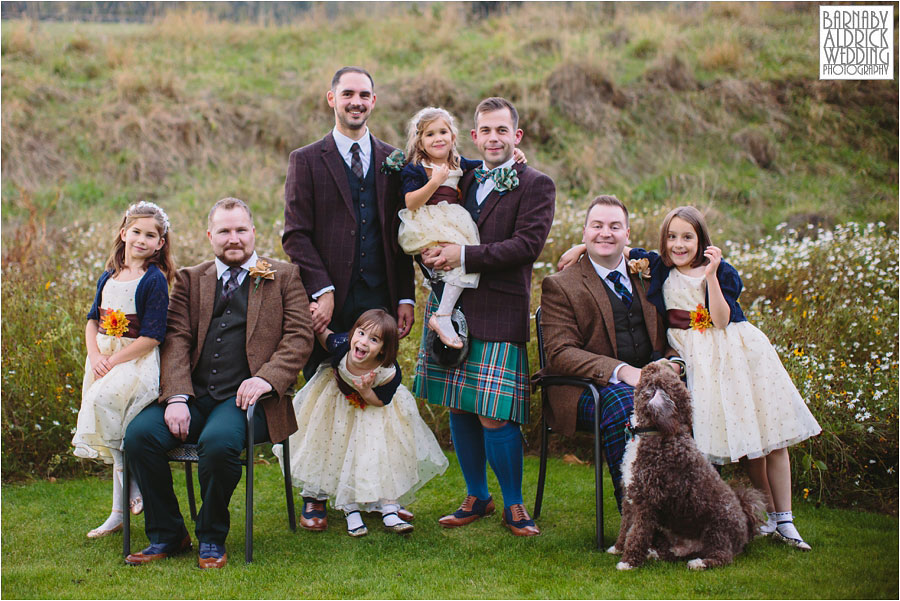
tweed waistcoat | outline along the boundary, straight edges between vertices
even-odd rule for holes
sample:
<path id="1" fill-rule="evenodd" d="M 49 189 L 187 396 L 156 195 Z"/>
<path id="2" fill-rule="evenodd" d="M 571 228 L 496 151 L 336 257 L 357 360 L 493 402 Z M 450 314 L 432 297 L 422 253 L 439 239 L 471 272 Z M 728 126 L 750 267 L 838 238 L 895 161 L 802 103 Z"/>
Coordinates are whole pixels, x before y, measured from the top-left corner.
<path id="1" fill-rule="evenodd" d="M 222 298 L 222 279 L 218 281 L 216 288 L 216 299 L 211 320 L 198 363 L 192 375 L 195 397 L 209 395 L 218 402 L 235 395 L 240 384 L 251 375 L 246 353 L 246 339 L 247 311 L 251 278 L 246 275 L 245 280 L 226 303 Z"/>
<path id="2" fill-rule="evenodd" d="M 638 368 L 645 366 L 650 361 L 653 351 L 653 347 L 647 331 L 641 303 L 636 293 L 631 307 L 626 307 L 622 300 L 604 283 L 600 283 L 610 300 L 614 318 L 617 355 L 617 359 Z"/>
<path id="3" fill-rule="evenodd" d="M 385 285 L 387 277 L 381 229 L 378 216 L 377 199 L 375 184 L 375 167 L 373 161 L 363 179 L 358 178 L 347 165 L 343 162 L 348 179 L 357 222 L 356 251 L 351 285 L 360 278 L 371 288 Z"/>

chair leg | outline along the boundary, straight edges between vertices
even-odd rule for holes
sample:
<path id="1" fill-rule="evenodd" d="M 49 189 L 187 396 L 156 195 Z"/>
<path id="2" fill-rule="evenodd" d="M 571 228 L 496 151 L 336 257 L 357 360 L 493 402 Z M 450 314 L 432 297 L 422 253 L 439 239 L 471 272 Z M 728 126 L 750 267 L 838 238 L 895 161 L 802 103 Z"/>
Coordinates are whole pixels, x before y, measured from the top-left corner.
<path id="1" fill-rule="evenodd" d="M 127 457 L 123 450 L 123 490 L 122 499 L 123 527 L 123 557 L 130 555 L 130 502 L 130 494 L 126 491 L 130 491 L 130 473 L 128 468 Z"/>
<path id="2" fill-rule="evenodd" d="M 542 502 L 545 483 L 547 465 L 549 430 L 546 424 L 546 420 L 542 417 L 541 428 L 541 439 L 540 462 L 539 474 L 535 501 L 534 506 L 534 518 L 540 517 L 542 506 Z"/>
<path id="3" fill-rule="evenodd" d="M 595 504 L 596 526 L 596 542 L 598 550 L 603 550 L 604 546 L 603 525 L 604 520 L 603 513 L 603 484 L 602 463 L 601 438 L 599 425 L 600 421 L 600 413 L 599 396 L 595 388 L 591 392 L 595 395 L 594 428 L 594 453 L 595 475 Z"/>
<path id="4" fill-rule="evenodd" d="M 184 465 L 185 469 L 186 487 L 188 495 L 190 512 L 192 521 L 196 522 L 197 518 L 197 514 L 193 482 L 191 462 L 185 460 Z"/>
<path id="5" fill-rule="evenodd" d="M 289 439 L 286 438 L 283 442 L 283 459 L 284 471 L 283 469 L 289 526 L 292 531 L 296 531 L 296 519 L 294 503 L 293 490 L 290 468 L 290 456 Z"/>

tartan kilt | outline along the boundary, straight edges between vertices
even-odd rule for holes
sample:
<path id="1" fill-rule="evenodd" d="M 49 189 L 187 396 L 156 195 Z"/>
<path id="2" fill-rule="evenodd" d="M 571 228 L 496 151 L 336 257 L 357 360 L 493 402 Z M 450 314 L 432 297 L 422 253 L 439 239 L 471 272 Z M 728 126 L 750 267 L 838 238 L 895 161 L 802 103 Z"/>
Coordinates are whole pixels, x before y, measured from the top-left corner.
<path id="1" fill-rule="evenodd" d="M 527 424 L 529 420 L 530 400 L 529 372 L 526 346 L 521 343 L 483 341 L 469 336 L 469 351 L 465 361 L 458 367 L 449 369 L 427 360 L 425 348 L 427 324 L 424 328 L 416 365 L 413 394 L 432 404 L 444 406 L 499 420 L 507 420 L 520 424 Z M 426 324 L 431 314 L 438 306 L 432 293 L 426 308 L 424 320 Z"/>

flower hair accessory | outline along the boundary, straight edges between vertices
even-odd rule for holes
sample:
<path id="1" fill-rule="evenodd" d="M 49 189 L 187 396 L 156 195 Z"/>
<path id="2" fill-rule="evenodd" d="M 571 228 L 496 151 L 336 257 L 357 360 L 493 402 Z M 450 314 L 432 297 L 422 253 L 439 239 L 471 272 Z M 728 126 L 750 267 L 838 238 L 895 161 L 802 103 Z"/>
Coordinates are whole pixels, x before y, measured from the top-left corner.
<path id="1" fill-rule="evenodd" d="M 395 149 L 385 160 L 382 164 L 380 169 L 382 173 L 388 175 L 392 172 L 399 172 L 406 161 L 405 153 L 399 149 Z"/>
<path id="2" fill-rule="evenodd" d="M 702 304 L 698 304 L 696 310 L 690 312 L 690 328 L 702 332 L 713 327 L 713 325 L 709 311 Z"/>
<path id="3" fill-rule="evenodd" d="M 126 217 L 131 216 L 136 212 L 142 209 L 148 209 L 160 217 L 163 224 L 163 235 L 167 234 L 170 228 L 170 221 L 165 211 L 155 203 L 147 201 L 140 201 L 140 202 L 130 205 L 126 212 Z M 144 214 L 143 212 L 138 214 Z"/>
<path id="4" fill-rule="evenodd" d="M 123 311 L 119 310 L 108 310 L 102 317 L 100 324 L 107 335 L 121 338 L 127 332 L 129 321 Z"/>
<path id="5" fill-rule="evenodd" d="M 248 270 L 250 276 L 255 278 L 255 285 L 254 290 L 258 289 L 261 279 L 274 280 L 276 271 L 277 270 L 271 269 L 272 265 L 268 262 L 262 259 L 259 259 L 256 265 Z"/>

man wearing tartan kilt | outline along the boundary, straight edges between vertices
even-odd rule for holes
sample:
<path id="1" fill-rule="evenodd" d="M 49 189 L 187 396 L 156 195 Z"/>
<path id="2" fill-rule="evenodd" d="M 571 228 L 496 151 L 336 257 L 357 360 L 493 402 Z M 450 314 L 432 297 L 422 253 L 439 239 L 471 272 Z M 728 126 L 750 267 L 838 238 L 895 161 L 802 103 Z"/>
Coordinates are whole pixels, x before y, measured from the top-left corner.
<path id="1" fill-rule="evenodd" d="M 566 375 L 588 378 L 600 387 L 600 432 L 620 512 L 622 493 L 620 468 L 625 445 L 624 426 L 633 409 L 634 388 L 640 376 L 640 368 L 660 357 L 677 358 L 666 342 L 665 324 L 654 305 L 648 301 L 640 274 L 630 273 L 624 252 L 630 233 L 627 208 L 614 196 L 599 196 L 592 201 L 585 220 L 583 239 L 587 252 L 579 262 L 543 279 L 541 304 L 543 337 L 547 364 L 542 374 Z M 593 431 L 595 407 L 591 396 L 572 386 L 555 386 L 549 390 L 549 410 L 545 416 L 550 427 L 563 435 L 571 435 L 576 430 Z M 683 367 L 677 363 L 669 363 L 679 375 Z"/>
<path id="2" fill-rule="evenodd" d="M 449 369 L 435 363 L 423 341 L 416 369 L 415 394 L 434 404 L 449 406 L 451 435 L 467 488 L 467 496 L 457 511 L 439 519 L 444 527 L 464 526 L 494 511 L 494 503 L 487 486 L 486 462 L 490 463 L 501 487 L 504 505 L 504 524 L 517 536 L 532 536 L 540 533 L 524 507 L 521 488 L 523 452 L 520 424 L 528 422 L 529 410 L 528 364 L 525 345 L 529 338 L 530 298 L 532 267 L 543 248 L 552 223 L 555 206 L 555 185 L 547 175 L 512 160 L 513 151 L 523 136 L 515 107 L 503 98 L 487 98 L 478 105 L 471 136 L 483 159 L 483 169 L 469 171 L 460 181 L 461 200 L 478 226 L 481 244 L 462 247 L 450 244 L 423 251 L 423 260 L 428 268 L 440 271 L 462 266 L 466 273 L 481 273 L 480 286 L 464 290 L 459 304 L 468 324 L 470 352 L 459 366 Z M 426 324 L 436 305 L 433 296 L 426 309 Z"/>

